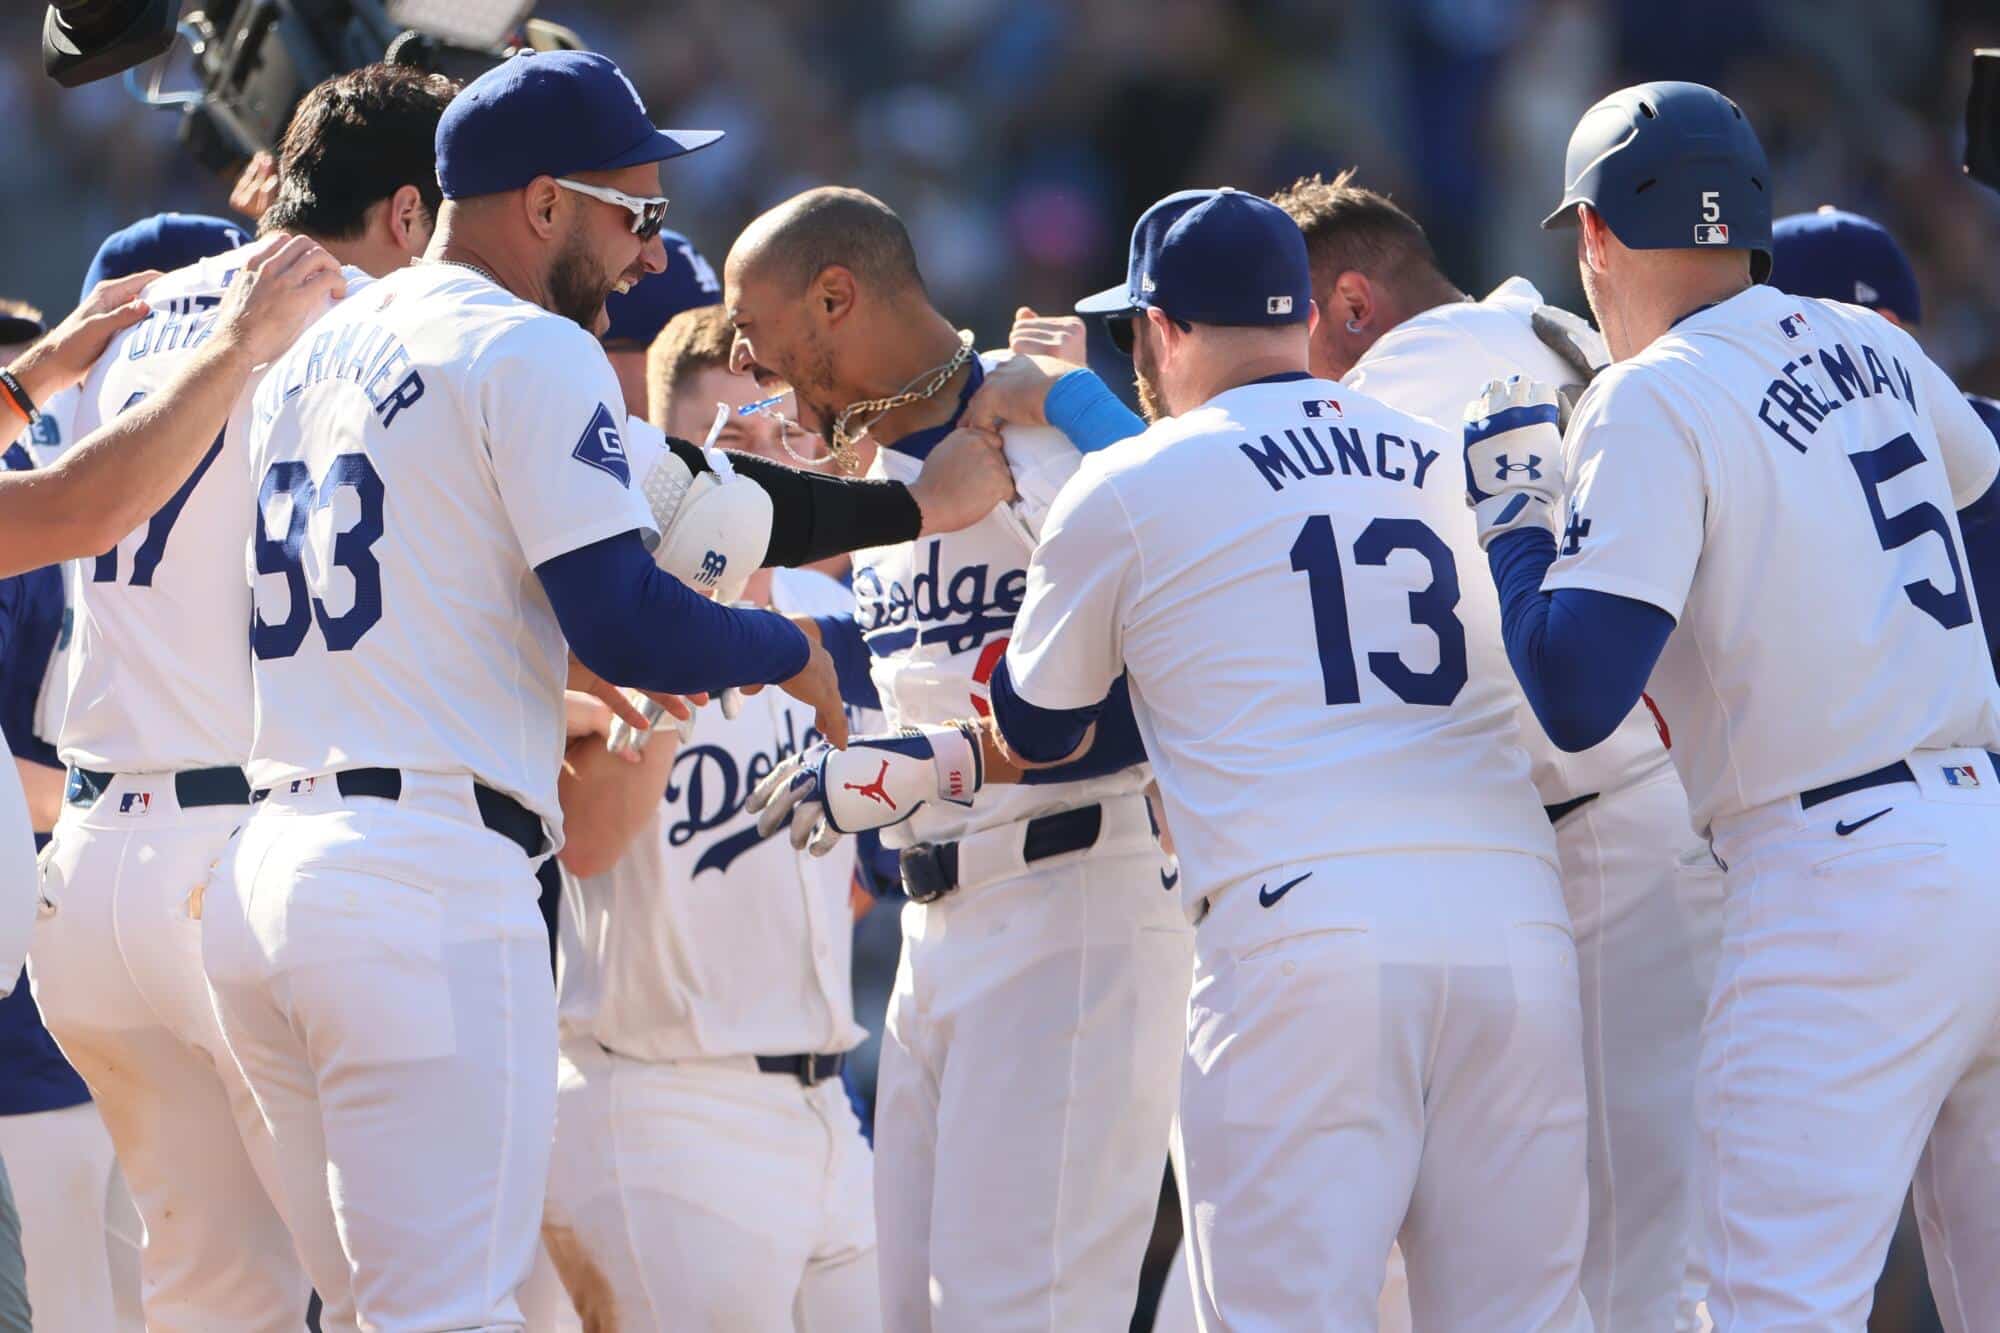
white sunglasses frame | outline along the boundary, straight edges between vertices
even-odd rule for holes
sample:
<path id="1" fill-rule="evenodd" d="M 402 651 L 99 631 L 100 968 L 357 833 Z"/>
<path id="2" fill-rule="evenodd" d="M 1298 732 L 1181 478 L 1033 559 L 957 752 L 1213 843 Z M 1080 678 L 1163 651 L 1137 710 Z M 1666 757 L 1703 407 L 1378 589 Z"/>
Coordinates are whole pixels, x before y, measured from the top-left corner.
<path id="1" fill-rule="evenodd" d="M 648 208 L 658 207 L 661 221 L 643 239 L 658 235 L 664 224 L 664 215 L 670 200 L 663 196 L 633 196 L 612 188 L 588 184 L 563 177 L 551 177 L 559 186 L 588 197 L 625 208 L 632 217 L 631 228 L 634 235 L 641 235 Z"/>

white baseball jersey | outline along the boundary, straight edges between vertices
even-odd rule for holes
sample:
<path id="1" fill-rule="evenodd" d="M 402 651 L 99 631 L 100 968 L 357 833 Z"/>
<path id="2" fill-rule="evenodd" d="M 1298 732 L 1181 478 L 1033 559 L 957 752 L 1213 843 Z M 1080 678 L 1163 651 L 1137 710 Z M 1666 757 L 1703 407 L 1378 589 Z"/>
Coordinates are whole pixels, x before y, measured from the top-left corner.
<path id="1" fill-rule="evenodd" d="M 1500 849 L 1554 860 L 1554 842 L 1515 736 L 1515 692 L 1498 633 L 1467 625 L 1464 585 L 1484 576 L 1484 558 L 1464 517 L 1464 481 L 1456 450 L 1437 428 L 1334 383 L 1297 374 L 1245 384 L 1091 457 L 1057 499 L 1032 564 L 1007 663 L 1020 696 L 1043 709 L 1075 709 L 1099 702 L 1122 670 L 1129 670 L 1135 714 L 1163 796 L 1191 900 L 1265 868 L 1344 853 L 1412 848 Z"/>
<path id="2" fill-rule="evenodd" d="M 1051 503 L 1083 458 L 1067 438 L 1052 428 L 1007 428 L 1002 435 L 1021 499 L 997 507 L 967 529 L 893 546 L 855 551 L 853 580 L 859 625 L 870 655 L 871 674 L 891 727 L 943 723 L 990 711 L 988 683 L 1007 646 L 1026 590 L 1028 561 Z M 969 807 L 940 801 L 926 803 L 907 821 L 883 830 L 883 842 L 891 847 L 962 838 L 969 833 L 1143 789 L 1149 778 L 1144 764 L 1117 773 L 1070 783 L 987 787 Z M 922 460 L 896 448 L 879 449 L 869 474 L 911 483 L 921 472 Z"/>
<path id="3" fill-rule="evenodd" d="M 157 513 L 104 554 L 75 562 L 71 583 L 73 629 L 68 655 L 68 699 L 57 743 L 62 758 L 70 764 L 121 772 L 147 772 L 242 764 L 250 742 L 249 593 L 242 574 L 242 551 L 249 532 L 253 490 L 242 454 L 245 413 L 240 405 L 187 481 Z M 269 239 L 201 260 L 156 279 L 144 292 L 152 313 L 114 338 L 82 384 L 71 433 L 87 434 L 160 389 L 208 338 L 226 287 L 247 259 L 274 243 Z"/>
<path id="4" fill-rule="evenodd" d="M 1870 311 L 1757 287 L 1686 317 L 1643 351 L 1599 376 L 1578 406 L 1564 449 L 1569 502 L 1545 588 L 1588 588 L 1654 604 L 1678 621 L 1649 687 L 1666 718 L 1696 825 L 1893 763 L 1919 747 L 2000 746 L 2000 704 L 1954 512 L 1981 496 L 2000 471 L 1994 439 L 1951 382 L 1907 335 Z"/>
<path id="5" fill-rule="evenodd" d="M 521 800 L 561 832 L 555 785 L 564 739 L 565 642 L 533 567 L 556 556 L 634 528 L 652 534 L 652 517 L 629 477 L 616 378 L 598 343 L 573 322 L 520 299 L 461 266 L 421 263 L 382 279 L 311 326 L 257 387 L 247 445 L 258 524 L 246 554 L 254 589 L 250 638 L 257 707 L 249 770 L 253 787 L 364 765 L 466 773 Z"/>
<path id="6" fill-rule="evenodd" d="M 1518 374 L 1553 386 L 1576 382 L 1578 374 L 1535 335 L 1530 320 L 1543 299 L 1527 280 L 1515 276 L 1480 301 L 1447 303 L 1417 314 L 1384 334 L 1342 378 L 1343 384 L 1436 425 L 1453 467 L 1461 466 L 1464 409 L 1490 381 Z M 1650 709 L 1642 701 L 1604 742 L 1582 753 L 1563 753 L 1548 739 L 1510 672 L 1507 679 L 1515 684 L 1521 744 L 1530 757 L 1532 777 L 1545 805 L 1555 806 L 1576 798 L 1633 785 L 1664 769 L 1670 762 Z M 1490 579 L 1467 572 L 1463 618 L 1479 632 L 1499 632 L 1498 594 Z M 1468 531 L 1477 527 L 1470 509 L 1462 517 Z"/>
<path id="7" fill-rule="evenodd" d="M 675 755 L 663 802 L 617 864 L 604 875 L 569 881 L 562 925 L 560 1016 L 566 1035 L 589 1037 L 622 1056 L 655 1060 L 849 1050 L 866 1035 L 853 1017 L 851 981 L 852 914 L 848 895 L 857 856 L 851 838 L 823 858 L 792 850 L 783 831 L 761 840 L 744 804 L 751 789 L 779 763 L 819 739 L 810 710 L 774 688 L 747 698 L 734 721 L 713 707 L 700 712 L 693 740 Z M 773 605 L 787 613 L 838 614 L 851 600 L 841 584 L 811 571 L 776 570 Z"/>

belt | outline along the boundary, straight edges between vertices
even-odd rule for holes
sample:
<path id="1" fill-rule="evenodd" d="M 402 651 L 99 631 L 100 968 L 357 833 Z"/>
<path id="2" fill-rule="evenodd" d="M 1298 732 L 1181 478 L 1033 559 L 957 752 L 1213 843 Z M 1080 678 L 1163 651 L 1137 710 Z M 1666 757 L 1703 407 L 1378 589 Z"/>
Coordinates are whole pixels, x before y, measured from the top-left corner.
<path id="1" fill-rule="evenodd" d="M 1798 796 L 1801 810 L 1808 810 L 1822 803 L 1856 792 L 1895 783 L 1915 783 L 1915 775 L 1907 761 L 1899 760 L 1870 772 L 1802 792 Z M 1988 757 L 2000 770 L 2000 756 L 1989 752 Z"/>
<path id="2" fill-rule="evenodd" d="M 1569 814 L 1598 798 L 1602 794 L 1593 792 L 1579 796 L 1566 801 L 1544 807 L 1545 813 L 1551 824 L 1556 823 Z"/>
<path id="3" fill-rule="evenodd" d="M 545 850 L 546 840 L 542 820 L 516 799 L 475 780 L 473 787 L 475 802 L 482 824 L 515 844 L 529 857 L 538 857 Z M 341 797 L 367 796 L 393 801 L 400 799 L 404 776 L 398 768 L 364 767 L 337 771 L 331 776 Z M 269 788 L 252 791 L 248 798 L 254 803 L 269 797 Z"/>
<path id="4" fill-rule="evenodd" d="M 803 1085 L 810 1087 L 840 1076 L 846 1059 L 846 1053 L 826 1054 L 801 1053 L 781 1056 L 755 1056 L 760 1072 L 791 1076 Z"/>
<path id="5" fill-rule="evenodd" d="M 1102 806 L 1094 804 L 1028 819 L 1023 836 L 1023 861 L 1029 863 L 1092 847 L 1098 840 L 1104 823 Z M 905 893 L 913 903 L 930 903 L 959 887 L 959 842 L 916 844 L 900 851 L 900 869 Z"/>
<path id="6" fill-rule="evenodd" d="M 172 777 L 177 802 L 183 808 L 191 808 L 246 804 L 252 799 L 247 780 L 240 768 L 226 766 L 175 772 Z M 86 807 L 93 805 L 118 774 L 74 767 L 69 770 L 64 799 L 71 804 Z"/>

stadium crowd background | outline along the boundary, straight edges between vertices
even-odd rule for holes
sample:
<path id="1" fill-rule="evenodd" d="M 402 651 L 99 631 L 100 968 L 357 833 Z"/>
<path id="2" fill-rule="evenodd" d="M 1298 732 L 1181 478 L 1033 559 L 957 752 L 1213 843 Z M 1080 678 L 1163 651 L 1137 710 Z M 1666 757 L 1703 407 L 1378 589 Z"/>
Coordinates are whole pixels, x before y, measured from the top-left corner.
<path id="1" fill-rule="evenodd" d="M 1121 273 L 1131 219 L 1172 188 L 1223 183 L 1269 192 L 1306 173 L 1359 166 L 1358 182 L 1391 193 L 1426 226 L 1448 274 L 1475 295 L 1520 272 L 1556 303 L 1583 310 L 1570 236 L 1536 229 L 1560 189 L 1563 147 L 1578 112 L 1609 89 L 1651 78 L 1692 79 L 1722 88 L 1744 105 L 1772 158 L 1779 215 L 1831 202 L 1887 222 L 1913 257 L 1925 301 L 1920 339 L 1965 390 L 2000 395 L 2000 197 L 1962 175 L 1964 104 L 1973 47 L 2000 46 L 2000 4 L 1988 0 L 663 0 L 545 0 L 535 11 L 618 57 L 662 123 L 727 129 L 725 149 L 667 173 L 668 221 L 718 264 L 739 227 L 767 205 L 817 183 L 856 184 L 891 202 L 909 223 L 937 306 L 999 346 L 1017 304 L 1054 312 Z M 174 142 L 175 113 L 140 105 L 117 79 L 66 91 L 44 78 L 37 63 L 40 5 L 0 10 L 0 150 L 0 222 L 11 242 L 0 262 L 0 294 L 28 300 L 56 317 L 70 307 L 95 246 L 111 229 L 163 208 L 227 214 L 228 181 L 205 175 Z M 1937 1331 L 1908 1216 L 1870 1320 L 1876 1333 Z M 878 1031 L 898 945 L 891 909 L 863 921 L 855 959 L 859 1019 Z M 1179 1225 L 1169 1209 L 1152 1269 L 1163 1268 Z M 872 1043 L 858 1063 L 864 1098 L 873 1076 Z"/>

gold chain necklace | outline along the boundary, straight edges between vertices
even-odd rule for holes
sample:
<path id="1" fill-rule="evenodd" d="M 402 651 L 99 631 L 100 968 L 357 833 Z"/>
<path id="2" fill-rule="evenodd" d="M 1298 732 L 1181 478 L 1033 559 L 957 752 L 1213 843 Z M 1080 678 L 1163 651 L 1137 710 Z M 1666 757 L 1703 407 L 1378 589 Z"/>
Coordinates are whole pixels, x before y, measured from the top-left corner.
<path id="1" fill-rule="evenodd" d="M 970 330 L 959 330 L 960 345 L 953 357 L 935 370 L 919 377 L 902 391 L 887 397 L 863 400 L 847 407 L 835 418 L 827 448 L 842 470 L 851 476 L 859 472 L 852 447 L 890 411 L 932 398 L 971 360 L 974 336 Z M 865 423 L 851 427 L 849 423 L 861 414 L 868 414 Z"/>

